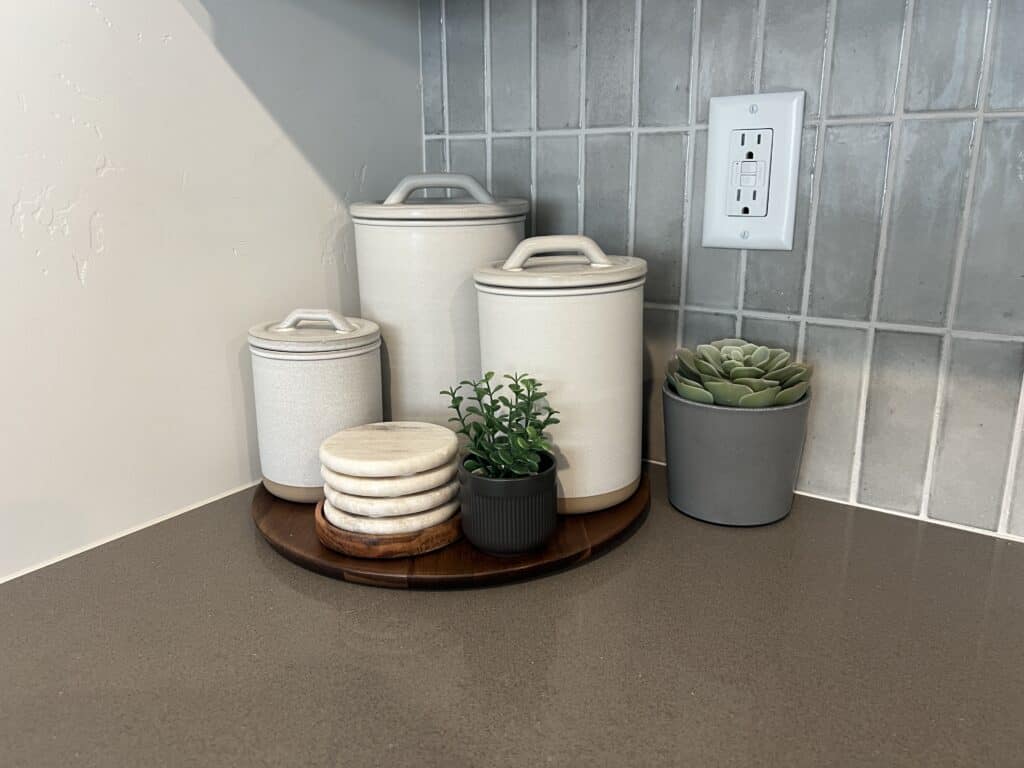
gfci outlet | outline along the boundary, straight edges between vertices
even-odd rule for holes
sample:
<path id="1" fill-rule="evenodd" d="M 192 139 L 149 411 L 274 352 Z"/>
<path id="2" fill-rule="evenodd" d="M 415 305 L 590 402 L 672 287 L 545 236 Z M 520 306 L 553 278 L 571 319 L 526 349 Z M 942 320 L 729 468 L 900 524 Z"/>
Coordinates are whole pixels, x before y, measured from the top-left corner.
<path id="1" fill-rule="evenodd" d="M 702 245 L 709 247 L 785 250 L 792 250 L 803 114 L 804 92 L 792 92 L 711 98 L 710 104 Z"/>

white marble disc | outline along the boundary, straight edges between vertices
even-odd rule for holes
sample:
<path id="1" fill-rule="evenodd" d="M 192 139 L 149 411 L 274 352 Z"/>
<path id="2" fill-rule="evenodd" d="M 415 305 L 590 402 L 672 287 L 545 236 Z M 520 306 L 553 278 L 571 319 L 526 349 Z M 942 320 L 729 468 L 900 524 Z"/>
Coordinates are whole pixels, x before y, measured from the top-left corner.
<path id="1" fill-rule="evenodd" d="M 376 518 L 353 515 L 337 510 L 328 499 L 324 501 L 323 513 L 329 523 L 339 529 L 353 532 L 371 534 L 399 534 L 417 532 L 441 523 L 453 516 L 459 508 L 458 498 L 429 511 L 398 517 Z"/>
<path id="2" fill-rule="evenodd" d="M 376 518 L 405 516 L 433 509 L 450 501 L 458 495 L 460 483 L 456 480 L 437 488 L 422 493 L 392 498 L 378 498 L 357 496 L 349 494 L 340 493 L 326 485 L 324 487 L 325 496 L 335 509 L 352 514 Z"/>
<path id="3" fill-rule="evenodd" d="M 420 422 L 381 422 L 345 429 L 326 439 L 320 447 L 319 456 L 322 464 L 332 471 L 350 476 L 379 478 L 409 475 L 437 468 L 451 461 L 458 451 L 458 441 L 454 432 L 438 425 Z"/>
<path id="4" fill-rule="evenodd" d="M 391 498 L 424 492 L 446 484 L 456 477 L 458 469 L 458 460 L 456 459 L 435 469 L 404 476 L 384 478 L 364 478 L 341 474 L 322 466 L 321 475 L 326 485 L 337 492 L 365 497 L 384 498 Z"/>

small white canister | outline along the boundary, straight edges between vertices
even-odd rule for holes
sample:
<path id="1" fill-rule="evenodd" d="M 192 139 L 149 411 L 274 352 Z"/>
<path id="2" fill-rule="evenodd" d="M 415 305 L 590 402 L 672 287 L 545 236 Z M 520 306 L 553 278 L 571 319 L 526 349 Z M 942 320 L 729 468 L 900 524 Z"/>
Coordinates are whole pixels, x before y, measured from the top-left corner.
<path id="1" fill-rule="evenodd" d="M 251 352 L 259 450 L 264 486 L 274 495 L 295 502 L 315 502 L 324 496 L 318 451 L 324 439 L 344 428 L 382 420 L 382 395 L 379 326 L 370 320 L 347 317 L 326 309 L 296 309 L 282 321 L 264 323 L 251 327 L 248 338 Z"/>
<path id="2" fill-rule="evenodd" d="M 502 374 L 516 372 L 530 374 L 542 382 L 552 407 L 560 411 L 560 423 L 549 429 L 556 459 L 560 513 L 569 514 L 601 510 L 627 499 L 637 488 L 641 472 L 642 428 L 642 315 L 646 262 L 638 258 L 606 255 L 592 239 L 580 236 L 546 236 L 523 240 L 506 260 L 474 272 L 478 295 L 482 370 Z M 579 255 L 533 257 L 568 252 Z"/>

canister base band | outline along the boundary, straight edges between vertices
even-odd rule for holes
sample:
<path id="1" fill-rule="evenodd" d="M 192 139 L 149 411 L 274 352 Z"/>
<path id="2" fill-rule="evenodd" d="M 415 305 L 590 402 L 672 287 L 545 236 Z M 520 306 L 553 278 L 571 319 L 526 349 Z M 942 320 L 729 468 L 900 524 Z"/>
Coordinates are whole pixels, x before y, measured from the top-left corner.
<path id="1" fill-rule="evenodd" d="M 262 480 L 263 485 L 270 493 L 279 498 L 298 503 L 316 503 L 324 498 L 323 486 L 306 487 L 287 485 L 270 480 L 264 476 Z"/>
<path id="2" fill-rule="evenodd" d="M 565 498 L 559 497 L 558 502 L 558 513 L 563 515 L 584 514 L 605 509 L 620 503 L 632 496 L 639 486 L 640 480 L 639 476 L 632 483 L 617 490 L 590 496 Z"/>

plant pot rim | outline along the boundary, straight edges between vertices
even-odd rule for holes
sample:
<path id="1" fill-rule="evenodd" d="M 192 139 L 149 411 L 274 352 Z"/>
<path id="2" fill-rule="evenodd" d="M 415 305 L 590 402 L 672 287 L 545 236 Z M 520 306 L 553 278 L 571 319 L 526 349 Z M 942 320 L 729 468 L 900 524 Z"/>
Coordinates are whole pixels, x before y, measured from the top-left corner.
<path id="1" fill-rule="evenodd" d="M 780 412 L 805 407 L 809 404 L 812 396 L 813 388 L 809 387 L 805 395 L 799 400 L 788 405 L 751 408 L 701 403 L 681 397 L 670 388 L 667 380 L 663 380 L 662 390 L 663 394 L 680 403 L 688 406 L 715 411 L 750 413 Z"/>
<path id="2" fill-rule="evenodd" d="M 542 468 L 538 473 L 534 474 L 508 478 L 494 478 L 487 476 L 475 474 L 466 469 L 464 465 L 469 456 L 463 456 L 459 461 L 459 471 L 474 480 L 498 484 L 514 483 L 522 481 L 532 480 L 555 471 L 556 463 L 555 458 L 550 452 L 540 452 L 542 464 Z M 543 463 L 545 457 L 548 461 L 548 466 L 544 468 Z"/>

